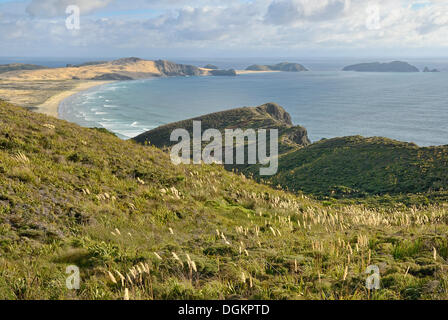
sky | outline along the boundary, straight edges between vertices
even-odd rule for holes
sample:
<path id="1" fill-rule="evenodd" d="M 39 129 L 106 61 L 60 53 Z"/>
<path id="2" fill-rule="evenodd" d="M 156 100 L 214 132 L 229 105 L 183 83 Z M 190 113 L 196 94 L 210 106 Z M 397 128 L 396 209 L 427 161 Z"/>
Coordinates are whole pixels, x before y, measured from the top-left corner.
<path id="1" fill-rule="evenodd" d="M 24 0 L 0 0 L 0 57 L 121 57 L 128 56 L 151 57 L 271 57 L 279 56 L 328 57 L 377 56 L 446 57 L 448 46 L 448 0 L 223 0 Z M 79 9 L 79 25 L 76 24 L 76 8 Z"/>

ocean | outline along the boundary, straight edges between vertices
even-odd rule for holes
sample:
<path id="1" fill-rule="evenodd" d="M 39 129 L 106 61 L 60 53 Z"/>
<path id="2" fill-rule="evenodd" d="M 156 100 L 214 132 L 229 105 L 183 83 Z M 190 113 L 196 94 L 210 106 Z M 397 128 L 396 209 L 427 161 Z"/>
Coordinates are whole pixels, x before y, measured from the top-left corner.
<path id="1" fill-rule="evenodd" d="M 60 108 L 60 117 L 87 127 L 104 127 L 124 139 L 130 138 L 160 125 L 218 111 L 245 106 L 255 106 L 270 102 L 278 103 L 290 113 L 294 124 L 306 127 L 311 140 L 316 141 L 325 138 L 353 135 L 372 136 L 382 136 L 402 141 L 413 142 L 421 146 L 443 145 L 448 143 L 448 72 L 431 73 L 360 73 L 339 71 L 343 66 L 361 61 L 332 61 L 314 60 L 301 63 L 313 71 L 297 73 L 262 73 L 241 75 L 236 77 L 172 77 L 112 83 L 81 92 L 63 101 Z M 242 68 L 248 66 L 250 61 L 198 61 L 178 60 L 177 63 L 189 63 L 200 66 L 213 62 L 223 68 Z M 441 61 L 408 61 L 421 69 L 426 66 L 444 71 L 448 71 L 448 63 Z M 280 61 L 260 61 L 256 63 L 270 63 Z"/>

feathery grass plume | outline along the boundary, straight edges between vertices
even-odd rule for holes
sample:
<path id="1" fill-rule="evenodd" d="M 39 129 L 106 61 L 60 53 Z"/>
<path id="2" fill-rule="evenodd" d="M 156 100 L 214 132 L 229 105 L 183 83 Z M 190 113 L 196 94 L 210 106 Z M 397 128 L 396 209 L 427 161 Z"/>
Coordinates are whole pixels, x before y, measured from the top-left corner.
<path id="1" fill-rule="evenodd" d="M 298 268 L 297 259 L 295 259 L 294 262 L 294 270 L 296 274 L 298 272 Z"/>
<path id="2" fill-rule="evenodd" d="M 197 272 L 197 268 L 196 264 L 192 259 L 191 263 L 192 269 L 196 272 Z"/>
<path id="3" fill-rule="evenodd" d="M 433 247 L 433 258 L 436 262 L 437 258 L 437 251 L 435 247 Z"/>
<path id="4" fill-rule="evenodd" d="M 169 229 L 170 234 L 174 235 L 174 232 L 172 228 L 171 227 L 167 228 Z"/>
<path id="5" fill-rule="evenodd" d="M 115 228 L 115 232 L 119 235 L 121 235 L 121 233 L 119 229 L 117 228 Z"/>
<path id="6" fill-rule="evenodd" d="M 179 257 L 175 252 L 172 252 L 172 254 L 175 260 L 177 260 L 181 265 L 183 268 L 183 263 Z"/>
<path id="7" fill-rule="evenodd" d="M 45 124 L 42 125 L 42 126 L 47 128 L 50 129 L 55 129 L 55 126 L 51 124 L 47 123 Z"/>
<path id="8" fill-rule="evenodd" d="M 18 162 L 25 164 L 30 163 L 30 162 L 29 158 L 23 153 L 24 152 L 18 151 L 12 158 Z"/>
<path id="9" fill-rule="evenodd" d="M 141 183 L 139 184 L 145 185 L 145 182 L 138 177 L 137 178 L 138 183 Z"/>
<path id="10" fill-rule="evenodd" d="M 110 271 L 107 271 L 109 277 L 112 282 L 112 283 L 117 284 L 117 283 L 116 279 Z"/>
<path id="11" fill-rule="evenodd" d="M 274 228 L 272 228 L 271 226 L 269 227 L 275 238 L 276 234 L 276 230 L 275 232 Z"/>
<path id="12" fill-rule="evenodd" d="M 162 260 L 163 260 L 161 256 L 156 252 L 153 252 L 157 259 Z"/>
<path id="13" fill-rule="evenodd" d="M 147 273 L 149 273 L 149 267 L 148 269 L 146 264 L 143 264 L 143 262 L 140 262 L 139 264 L 142 270 L 142 272 Z"/>
<path id="14" fill-rule="evenodd" d="M 121 281 L 121 285 L 124 286 L 125 278 L 118 270 L 114 270 L 118 275 L 119 276 Z"/>
<path id="15" fill-rule="evenodd" d="M 123 301 L 124 300 L 130 300 L 129 293 L 129 292 L 128 288 L 125 288 L 124 293 Z"/>
<path id="16" fill-rule="evenodd" d="M 242 283 L 246 283 L 247 277 L 246 279 L 246 275 L 244 271 L 242 271 L 241 275 L 241 279 Z"/>
<path id="17" fill-rule="evenodd" d="M 347 264 L 344 270 L 343 279 L 344 282 L 346 280 L 348 273 L 348 266 Z"/>

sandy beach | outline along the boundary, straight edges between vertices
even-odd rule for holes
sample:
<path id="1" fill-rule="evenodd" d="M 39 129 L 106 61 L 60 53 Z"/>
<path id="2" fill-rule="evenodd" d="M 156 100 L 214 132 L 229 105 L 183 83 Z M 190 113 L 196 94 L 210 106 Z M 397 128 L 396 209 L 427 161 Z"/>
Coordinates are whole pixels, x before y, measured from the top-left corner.
<path id="1" fill-rule="evenodd" d="M 51 97 L 46 101 L 42 104 L 36 107 L 35 111 L 41 113 L 51 116 L 58 117 L 58 109 L 61 102 L 72 95 L 90 88 L 113 82 L 114 81 L 82 81 L 76 86 L 72 89 L 61 92 Z"/>

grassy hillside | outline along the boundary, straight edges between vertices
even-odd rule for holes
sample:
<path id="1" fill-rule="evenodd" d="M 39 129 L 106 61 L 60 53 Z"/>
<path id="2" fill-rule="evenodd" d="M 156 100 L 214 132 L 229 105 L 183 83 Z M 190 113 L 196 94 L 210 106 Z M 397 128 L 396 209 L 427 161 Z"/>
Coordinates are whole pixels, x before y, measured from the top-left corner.
<path id="1" fill-rule="evenodd" d="M 299 190 L 318 195 L 328 195 L 338 197 L 346 196 L 353 197 L 390 194 L 388 195 L 440 192 L 447 191 L 448 185 L 448 146 L 420 148 L 414 144 L 400 142 L 384 138 L 365 138 L 358 136 L 354 136 L 320 141 L 300 150 L 295 151 L 281 158 L 279 164 L 280 172 L 272 181 L 276 184 L 286 186 L 292 190 Z"/>
<path id="2" fill-rule="evenodd" d="M 0 102 L 0 299 L 123 299 L 128 291 L 130 299 L 221 299 L 225 298 L 276 299 L 387 299 L 448 298 L 446 263 L 448 257 L 447 226 L 447 206 L 443 204 L 422 208 L 404 209 L 400 211 L 368 210 L 360 206 L 329 207 L 305 197 L 275 190 L 224 170 L 219 166 L 173 166 L 167 154 L 153 147 L 141 146 L 131 141 L 123 141 L 102 130 L 88 129 Z M 365 269 L 371 263 L 380 267 L 382 290 L 369 292 L 365 287 Z M 75 264 L 81 269 L 81 289 L 74 292 L 65 288 L 66 268 Z"/>
<path id="3" fill-rule="evenodd" d="M 47 69 L 47 67 L 43 66 L 36 65 L 32 64 L 14 63 L 12 64 L 6 64 L 0 65 L 0 73 L 3 73 L 11 71 L 26 70 L 32 70 Z"/>
<path id="4" fill-rule="evenodd" d="M 278 149 L 278 154 L 284 154 L 302 148 L 310 143 L 306 129 L 301 126 L 293 126 L 290 115 L 280 106 L 274 103 L 267 103 L 256 107 L 249 107 L 237 108 L 209 114 L 194 118 L 164 125 L 146 132 L 132 139 L 142 144 L 149 144 L 164 149 L 172 146 L 178 143 L 178 141 L 170 142 L 170 136 L 173 131 L 178 128 L 186 129 L 190 133 L 190 137 L 193 137 L 193 121 L 201 121 L 201 126 L 202 132 L 208 129 L 217 129 L 221 132 L 223 139 L 222 143 L 223 147 L 222 155 L 225 155 L 225 137 L 224 133 L 225 129 L 240 129 L 245 130 L 250 128 L 255 130 L 262 129 L 278 129 L 279 142 Z M 237 169 L 244 172 L 253 165 L 238 165 L 226 164 L 226 169 L 231 170 Z M 245 155 L 248 155 L 248 143 L 245 139 Z M 269 148 L 270 139 L 270 135 L 267 133 L 267 145 Z M 234 153 L 234 159 L 233 163 L 236 163 L 236 153 Z M 210 142 L 203 142 L 203 148 Z"/>
<path id="5" fill-rule="evenodd" d="M 202 130 L 216 128 L 223 132 L 225 129 L 240 128 L 244 129 L 275 128 L 279 129 L 279 171 L 274 177 L 262 177 L 266 182 L 294 192 L 299 191 L 318 197 L 345 198 L 360 198 L 389 195 L 395 198 L 390 202 L 422 203 L 435 202 L 448 198 L 448 146 L 431 147 L 421 148 L 414 144 L 396 141 L 385 138 L 365 138 L 358 136 L 329 139 L 310 144 L 305 127 L 293 126 L 289 114 L 281 107 L 274 103 L 269 103 L 258 107 L 240 108 L 210 114 L 162 126 L 147 132 L 134 139 L 141 143 L 147 142 L 161 148 L 172 145 L 178 142 L 170 142 L 170 133 L 177 128 L 186 128 L 192 136 L 192 120 L 202 120 Z M 259 179 L 259 165 L 225 165 L 228 170 L 237 169 L 247 175 Z"/>

